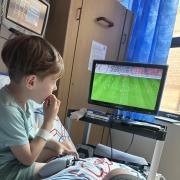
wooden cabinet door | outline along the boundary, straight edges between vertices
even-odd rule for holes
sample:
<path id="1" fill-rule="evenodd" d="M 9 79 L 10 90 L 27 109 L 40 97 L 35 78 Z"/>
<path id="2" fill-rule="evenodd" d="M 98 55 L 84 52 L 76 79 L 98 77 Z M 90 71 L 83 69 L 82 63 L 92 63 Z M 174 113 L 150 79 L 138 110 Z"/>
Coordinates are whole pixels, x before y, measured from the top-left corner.
<path id="1" fill-rule="evenodd" d="M 98 109 L 99 107 L 88 104 L 88 99 L 89 85 L 91 73 L 88 69 L 89 58 L 91 50 L 92 40 L 99 42 L 107 46 L 107 50 L 106 59 L 109 60 L 114 60 L 118 59 L 118 55 L 122 33 L 124 21 L 126 11 L 124 7 L 119 4 L 116 0 L 84 0 L 83 2 L 82 11 L 76 47 L 74 58 L 72 73 L 71 78 L 70 88 L 67 109 L 78 109 L 83 107 L 88 108 L 93 107 Z M 75 143 L 80 143 L 82 139 L 82 131 L 83 127 L 82 122 L 74 123 L 72 130 L 72 137 Z M 96 126 L 98 127 L 93 126 L 93 129 L 90 138 L 90 142 L 93 144 L 99 142 L 102 134 L 102 127 Z M 114 23 L 114 27 L 107 27 L 106 24 L 100 24 L 95 20 L 99 17 L 105 17 Z"/>
<path id="2" fill-rule="evenodd" d="M 48 40 L 60 51 L 64 61 L 65 68 L 65 72 L 62 79 L 59 81 L 58 86 L 58 93 L 57 91 L 58 97 L 62 103 L 58 114 L 60 118 L 62 123 L 64 124 L 67 108 L 67 104 L 69 92 L 73 63 L 76 46 L 79 27 L 80 21 L 81 10 L 83 2 L 83 0 L 55 0 L 53 6 L 51 10 L 52 10 L 53 17 L 50 18 L 51 22 L 49 22 L 49 26 L 47 29 Z"/>

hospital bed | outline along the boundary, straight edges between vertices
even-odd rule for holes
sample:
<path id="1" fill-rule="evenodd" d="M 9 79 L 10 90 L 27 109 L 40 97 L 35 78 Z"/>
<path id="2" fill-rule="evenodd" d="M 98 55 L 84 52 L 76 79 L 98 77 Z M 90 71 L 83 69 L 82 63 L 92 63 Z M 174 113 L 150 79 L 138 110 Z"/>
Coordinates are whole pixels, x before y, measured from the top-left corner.
<path id="1" fill-rule="evenodd" d="M 117 168 L 128 169 L 133 175 L 138 177 L 140 179 L 145 180 L 144 174 L 141 173 L 127 165 L 123 163 L 115 162 L 109 160 L 109 159 L 105 158 L 93 157 L 92 157 L 84 159 L 80 159 L 80 161 L 76 161 L 73 165 L 66 168 L 49 177 L 43 179 L 49 180 L 68 179 L 77 179 L 81 180 L 88 179 L 99 180 L 101 179 L 112 170 Z M 60 121 L 58 116 L 54 122 L 54 126 L 52 130 L 51 131 L 52 138 L 60 142 L 67 141 L 71 143 L 73 143 L 68 133 Z M 35 122 L 38 127 L 41 127 L 41 125 L 43 121 L 43 110 L 42 106 L 37 106 L 37 107 L 34 112 L 34 116 Z M 10 82 L 9 78 L 6 74 L 2 73 L 0 73 L 0 88 L 3 88 L 2 87 Z"/>

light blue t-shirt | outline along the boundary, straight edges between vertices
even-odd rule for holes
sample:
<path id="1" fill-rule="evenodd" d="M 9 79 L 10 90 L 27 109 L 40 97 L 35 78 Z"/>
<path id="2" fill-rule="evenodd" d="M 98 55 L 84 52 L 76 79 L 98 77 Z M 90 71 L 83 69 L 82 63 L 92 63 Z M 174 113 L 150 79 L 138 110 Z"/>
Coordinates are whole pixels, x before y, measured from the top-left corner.
<path id="1" fill-rule="evenodd" d="M 28 144 L 34 137 L 36 133 L 35 127 L 35 123 L 33 104 L 31 101 L 26 104 L 27 105 L 26 112 L 17 104 L 14 98 L 9 92 L 7 86 L 6 86 L 1 89 L 0 90 L 0 177 L 4 177 L 8 175 L 9 179 L 19 179 L 23 178 L 27 179 L 31 179 L 32 173 L 33 173 L 34 165 L 28 167 L 21 164 L 16 158 L 13 154 L 10 149 L 11 146 L 15 145 L 19 145 Z"/>

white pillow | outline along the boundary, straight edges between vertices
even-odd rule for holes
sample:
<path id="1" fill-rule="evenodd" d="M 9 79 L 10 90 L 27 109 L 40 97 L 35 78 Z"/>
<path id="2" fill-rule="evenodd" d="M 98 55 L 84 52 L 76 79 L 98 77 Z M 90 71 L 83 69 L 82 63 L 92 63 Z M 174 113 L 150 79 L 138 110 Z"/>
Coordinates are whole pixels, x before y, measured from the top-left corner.
<path id="1" fill-rule="evenodd" d="M 54 139 L 60 142 L 66 141 L 66 140 L 72 143 L 72 141 L 68 133 L 62 124 L 59 118 L 60 117 L 56 117 L 55 121 L 54 122 L 53 129 L 51 130 L 51 134 L 53 138 Z M 44 118 L 43 109 L 41 108 L 37 108 L 35 112 L 34 111 L 35 115 L 35 122 L 37 126 L 37 128 L 40 128 L 43 122 Z"/>
<path id="2" fill-rule="evenodd" d="M 10 79 L 7 73 L 4 73 L 0 72 L 0 89 L 4 86 L 10 83 Z"/>

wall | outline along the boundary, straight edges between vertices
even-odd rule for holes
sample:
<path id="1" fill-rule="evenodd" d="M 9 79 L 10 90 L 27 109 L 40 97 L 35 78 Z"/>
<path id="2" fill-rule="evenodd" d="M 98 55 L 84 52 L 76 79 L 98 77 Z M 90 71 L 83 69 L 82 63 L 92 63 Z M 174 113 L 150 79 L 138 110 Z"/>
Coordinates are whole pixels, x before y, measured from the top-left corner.
<path id="1" fill-rule="evenodd" d="M 1 52 L 3 45 L 6 41 L 6 40 L 10 35 L 11 34 L 7 29 L 2 26 L 1 25 L 0 38 L 0 52 Z M 0 57 L 0 72 L 7 72 L 7 71 L 6 67 L 2 61 L 1 56 Z"/>

